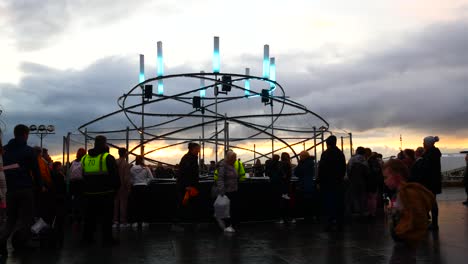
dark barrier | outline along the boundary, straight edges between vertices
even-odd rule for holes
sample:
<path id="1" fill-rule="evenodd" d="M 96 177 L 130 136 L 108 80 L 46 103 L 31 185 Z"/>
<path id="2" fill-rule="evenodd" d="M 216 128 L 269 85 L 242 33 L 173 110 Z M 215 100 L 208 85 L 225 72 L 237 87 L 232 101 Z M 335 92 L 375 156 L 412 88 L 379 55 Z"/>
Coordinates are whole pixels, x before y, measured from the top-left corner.
<path id="1" fill-rule="evenodd" d="M 278 219 L 280 210 L 277 194 L 275 196 L 272 186 L 267 178 L 248 179 L 248 180 L 239 184 L 239 203 L 240 211 L 238 216 L 241 221 L 256 221 Z M 174 181 L 168 180 L 160 180 L 152 182 L 149 186 L 148 197 L 148 216 L 150 222 L 170 222 L 174 220 L 177 206 L 176 199 L 176 186 Z M 213 184 L 212 180 L 200 181 L 200 202 L 199 219 L 206 221 L 213 221 L 213 205 L 215 197 L 212 197 L 211 192 Z M 294 182 L 292 188 L 290 204 L 290 208 L 294 208 L 292 213 L 296 217 L 301 217 L 302 207 L 301 202 L 295 199 Z"/>

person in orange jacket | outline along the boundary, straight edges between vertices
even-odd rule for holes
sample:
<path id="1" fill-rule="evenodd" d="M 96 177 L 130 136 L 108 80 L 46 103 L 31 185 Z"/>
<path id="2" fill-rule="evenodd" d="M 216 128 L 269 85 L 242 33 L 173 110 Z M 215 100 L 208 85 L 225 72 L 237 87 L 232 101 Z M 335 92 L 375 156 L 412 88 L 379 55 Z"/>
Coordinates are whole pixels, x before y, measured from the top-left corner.
<path id="1" fill-rule="evenodd" d="M 391 230 L 391 234 L 395 241 L 400 242 L 405 242 L 411 245 L 415 244 L 423 239 L 427 231 L 429 222 L 427 216 L 435 201 L 434 194 L 419 183 L 407 183 L 406 181 L 409 176 L 409 171 L 406 165 L 400 160 L 393 159 L 386 162 L 383 169 L 386 186 L 392 190 L 396 190 L 397 194 L 396 198 L 390 211 L 392 219 Z"/>

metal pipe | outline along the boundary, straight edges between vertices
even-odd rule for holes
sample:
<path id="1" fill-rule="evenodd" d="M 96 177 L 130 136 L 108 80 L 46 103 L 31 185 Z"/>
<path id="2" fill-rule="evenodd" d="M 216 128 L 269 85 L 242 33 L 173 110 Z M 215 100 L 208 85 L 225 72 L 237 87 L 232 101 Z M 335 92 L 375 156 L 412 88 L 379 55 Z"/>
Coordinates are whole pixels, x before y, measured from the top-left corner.
<path id="1" fill-rule="evenodd" d="M 344 149 L 344 141 L 342 140 L 344 140 L 342 135 L 341 138 L 341 150 L 343 153 Z"/>

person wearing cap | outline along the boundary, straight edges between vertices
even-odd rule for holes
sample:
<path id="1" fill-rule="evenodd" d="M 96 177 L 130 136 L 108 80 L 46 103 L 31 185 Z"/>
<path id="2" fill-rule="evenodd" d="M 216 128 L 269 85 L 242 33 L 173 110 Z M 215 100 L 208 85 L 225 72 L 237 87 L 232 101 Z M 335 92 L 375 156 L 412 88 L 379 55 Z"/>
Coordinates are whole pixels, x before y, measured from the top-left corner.
<path id="1" fill-rule="evenodd" d="M 437 194 L 441 194 L 442 190 L 441 158 L 442 155 L 439 149 L 435 147 L 435 143 L 439 141 L 439 136 L 426 136 L 423 141 L 424 152 L 423 156 L 424 162 L 424 170 L 425 174 L 422 179 L 421 183 L 436 196 Z M 439 229 L 438 222 L 438 206 L 436 198 L 431 211 L 431 215 L 432 223 L 428 228 L 435 231 Z"/>

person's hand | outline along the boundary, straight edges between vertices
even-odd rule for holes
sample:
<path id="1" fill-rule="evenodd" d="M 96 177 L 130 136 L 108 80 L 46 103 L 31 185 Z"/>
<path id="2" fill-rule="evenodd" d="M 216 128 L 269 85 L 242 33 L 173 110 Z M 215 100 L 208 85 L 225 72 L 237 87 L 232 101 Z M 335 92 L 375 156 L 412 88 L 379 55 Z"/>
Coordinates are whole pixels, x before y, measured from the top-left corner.
<path id="1" fill-rule="evenodd" d="M 47 192 L 47 190 L 44 186 L 41 188 L 41 192 Z"/>

